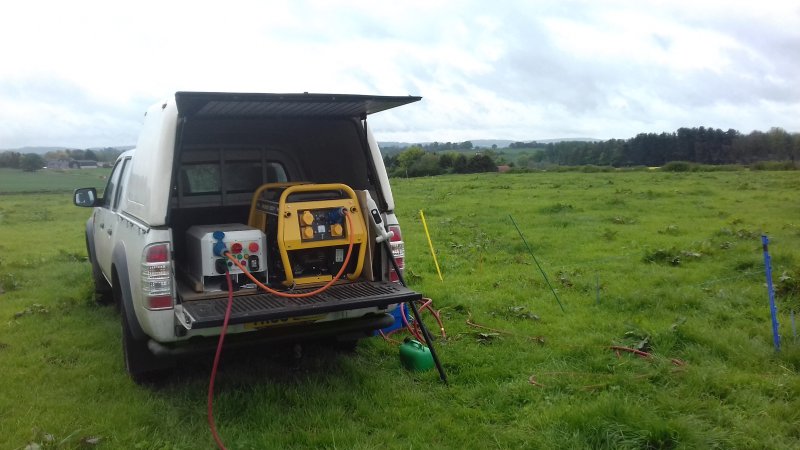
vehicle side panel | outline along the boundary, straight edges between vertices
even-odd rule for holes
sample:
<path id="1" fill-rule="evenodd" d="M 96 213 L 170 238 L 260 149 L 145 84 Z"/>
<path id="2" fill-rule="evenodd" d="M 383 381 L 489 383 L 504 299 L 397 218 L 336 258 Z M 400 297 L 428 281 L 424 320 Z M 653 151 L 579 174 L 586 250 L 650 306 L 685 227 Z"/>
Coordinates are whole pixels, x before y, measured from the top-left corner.
<path id="1" fill-rule="evenodd" d="M 378 144 L 372 132 L 368 129 L 367 136 L 371 154 L 375 167 L 377 180 L 385 202 L 388 211 L 393 211 L 395 207 L 392 191 L 390 186 L 389 179 Z"/>

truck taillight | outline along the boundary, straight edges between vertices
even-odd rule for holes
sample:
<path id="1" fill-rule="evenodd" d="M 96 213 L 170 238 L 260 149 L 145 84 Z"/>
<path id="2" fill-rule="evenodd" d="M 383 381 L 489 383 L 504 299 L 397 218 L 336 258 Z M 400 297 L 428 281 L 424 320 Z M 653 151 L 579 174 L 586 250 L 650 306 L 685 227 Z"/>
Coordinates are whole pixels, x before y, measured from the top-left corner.
<path id="1" fill-rule="evenodd" d="M 390 239 L 390 247 L 392 251 L 392 255 L 397 263 L 397 264 L 400 269 L 401 273 L 404 271 L 404 258 L 405 254 L 404 245 L 399 225 L 392 225 L 388 227 L 389 231 L 393 232 L 393 235 Z M 395 271 L 390 261 L 389 262 L 389 280 L 392 282 L 399 282 L 399 276 Z"/>
<path id="2" fill-rule="evenodd" d="M 142 267 L 141 274 L 142 290 L 145 297 L 145 307 L 150 310 L 171 309 L 173 306 L 173 290 L 172 271 L 170 253 L 170 247 L 168 243 L 157 243 L 145 247 L 142 257 Z"/>

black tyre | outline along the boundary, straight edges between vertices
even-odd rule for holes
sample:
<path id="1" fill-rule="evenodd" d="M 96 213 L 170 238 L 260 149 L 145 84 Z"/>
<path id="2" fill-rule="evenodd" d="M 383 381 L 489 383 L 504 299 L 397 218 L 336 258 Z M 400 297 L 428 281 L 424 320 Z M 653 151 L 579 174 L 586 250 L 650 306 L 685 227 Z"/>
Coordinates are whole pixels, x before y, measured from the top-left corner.
<path id="1" fill-rule="evenodd" d="M 94 285 L 94 298 L 96 302 L 101 305 L 108 305 L 114 303 L 114 297 L 112 289 L 108 282 L 103 275 L 95 258 L 90 249 L 87 236 L 86 245 L 88 258 L 92 267 L 92 273 Z"/>
<path id="2" fill-rule="evenodd" d="M 348 340 L 337 340 L 334 346 L 337 351 L 345 353 L 354 353 L 358 347 L 359 339 L 352 339 Z"/>
<path id="3" fill-rule="evenodd" d="M 119 283 L 115 283 L 114 292 L 115 301 L 119 304 L 122 329 L 122 345 L 125 367 L 128 374 L 137 384 L 153 383 L 162 380 L 175 365 L 172 360 L 157 357 L 149 350 L 146 337 L 142 339 L 135 337 L 131 330 L 125 303 L 122 298 L 119 288 Z"/>
<path id="4" fill-rule="evenodd" d="M 365 333 L 358 332 L 356 333 L 350 333 L 342 335 L 336 336 L 333 346 L 336 350 L 341 352 L 348 353 L 354 353 L 358 346 L 360 340 L 365 337 Z"/>

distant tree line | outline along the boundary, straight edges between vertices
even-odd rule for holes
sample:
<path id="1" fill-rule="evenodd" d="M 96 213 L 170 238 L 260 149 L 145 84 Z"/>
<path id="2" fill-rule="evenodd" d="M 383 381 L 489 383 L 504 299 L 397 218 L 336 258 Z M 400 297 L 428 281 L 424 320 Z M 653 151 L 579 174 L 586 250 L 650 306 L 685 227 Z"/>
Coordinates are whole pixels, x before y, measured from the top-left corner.
<path id="1" fill-rule="evenodd" d="M 465 141 L 463 142 L 444 142 L 420 143 L 408 145 L 392 146 L 386 146 L 381 149 L 384 154 L 389 155 L 396 155 L 411 148 L 420 148 L 425 151 L 434 153 L 449 152 L 468 152 L 476 148 L 474 144 L 470 141 Z"/>
<path id="2" fill-rule="evenodd" d="M 1 153 L 0 154 L 0 167 L 20 169 L 24 171 L 34 172 L 44 167 L 45 161 L 41 155 L 34 153 L 27 153 L 23 154 L 19 152 L 6 151 Z"/>
<path id="3" fill-rule="evenodd" d="M 45 154 L 45 160 L 57 160 L 61 159 L 72 160 L 88 160 L 92 161 L 113 163 L 121 153 L 121 151 L 113 147 L 108 147 L 101 149 L 87 149 L 83 150 L 79 149 L 67 149 L 49 152 Z"/>
<path id="4" fill-rule="evenodd" d="M 516 148 L 522 149 L 539 148 L 543 149 L 548 147 L 546 143 L 540 143 L 535 141 L 529 142 L 521 142 L 520 141 L 509 144 L 508 148 L 513 149 L 518 149 Z"/>
<path id="5" fill-rule="evenodd" d="M 781 128 L 771 128 L 768 132 L 754 131 L 745 135 L 733 129 L 725 130 L 711 128 L 698 127 L 694 128 L 681 128 L 672 133 L 642 133 L 632 138 L 590 142 L 582 141 L 569 141 L 545 143 L 533 142 L 514 142 L 504 149 L 475 149 L 471 142 L 418 144 L 391 151 L 383 159 L 390 175 L 405 177 L 427 176 L 451 173 L 472 173 L 497 171 L 497 166 L 504 164 L 521 169 L 551 166 L 607 166 L 612 167 L 653 166 L 663 166 L 670 162 L 679 161 L 704 165 L 716 165 L 735 164 L 750 165 L 761 162 L 786 161 L 789 168 L 797 168 L 796 162 L 800 157 L 800 133 L 789 133 Z"/>
<path id="6" fill-rule="evenodd" d="M 390 176 L 401 177 L 409 177 L 430 176 L 451 173 L 464 173 L 497 172 L 497 167 L 494 156 L 489 152 L 480 152 L 469 155 L 452 151 L 439 152 L 426 151 L 423 146 L 416 145 L 406 148 L 397 154 L 384 156 L 384 162 Z"/>
<path id="7" fill-rule="evenodd" d="M 16 168 L 20 168 L 20 161 L 22 154 L 18 152 L 8 151 L 0 153 L 0 167 Z"/>
<path id="8" fill-rule="evenodd" d="M 87 160 L 109 163 L 113 163 L 122 151 L 112 147 L 105 147 L 107 148 L 93 150 L 69 149 L 47 152 L 44 156 L 34 153 L 22 153 L 14 151 L 5 151 L 0 154 L 0 167 L 21 169 L 27 171 L 34 171 L 40 169 L 46 165 L 47 161 L 56 160 L 66 160 L 70 161 Z"/>
<path id="9" fill-rule="evenodd" d="M 419 144 L 424 150 L 432 152 L 451 151 L 451 150 L 456 151 L 472 150 L 474 147 L 472 141 L 466 141 L 459 143 L 448 142 L 442 143 L 436 142 L 425 144 Z"/>
<path id="10" fill-rule="evenodd" d="M 633 138 L 591 142 L 563 142 L 542 144 L 534 142 L 526 143 L 513 143 L 508 147 L 516 150 L 518 166 L 531 167 L 541 164 L 567 165 L 631 166 L 661 166 L 671 161 L 684 161 L 702 164 L 750 164 L 761 161 L 791 161 L 792 165 L 800 158 L 800 133 L 789 133 L 781 128 L 772 128 L 768 132 L 754 131 L 745 135 L 733 129 L 726 130 L 701 127 L 697 128 L 681 128 L 673 133 L 642 133 Z"/>

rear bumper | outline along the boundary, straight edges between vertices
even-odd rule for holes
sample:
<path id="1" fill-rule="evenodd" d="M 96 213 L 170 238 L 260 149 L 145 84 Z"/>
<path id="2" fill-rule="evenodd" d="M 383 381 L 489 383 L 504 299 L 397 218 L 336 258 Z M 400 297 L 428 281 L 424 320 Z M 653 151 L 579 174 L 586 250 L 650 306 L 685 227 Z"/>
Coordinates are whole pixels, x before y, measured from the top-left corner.
<path id="1" fill-rule="evenodd" d="M 395 318 L 390 314 L 383 313 L 379 314 L 369 314 L 358 318 L 283 327 L 275 327 L 253 332 L 227 335 L 225 341 L 225 349 L 261 345 L 308 341 L 332 336 L 349 335 L 363 332 L 365 338 L 373 330 L 387 327 L 394 323 Z M 151 339 L 148 343 L 148 347 L 155 356 L 175 356 L 213 352 L 218 342 L 218 336 L 210 337 L 197 337 L 170 345 L 157 342 Z"/>

